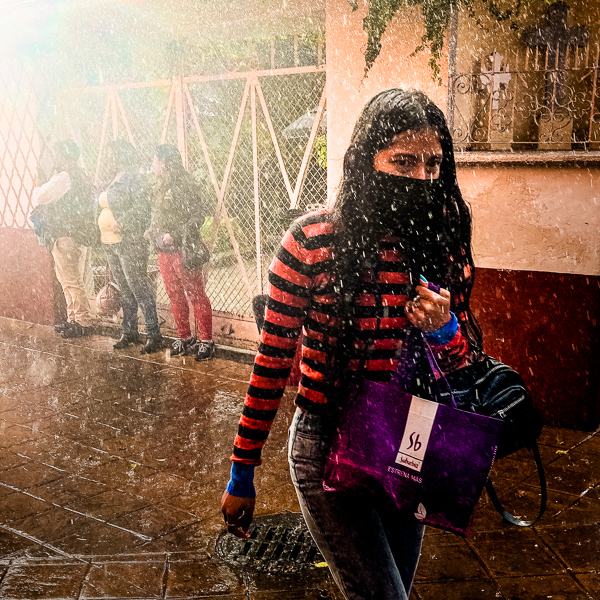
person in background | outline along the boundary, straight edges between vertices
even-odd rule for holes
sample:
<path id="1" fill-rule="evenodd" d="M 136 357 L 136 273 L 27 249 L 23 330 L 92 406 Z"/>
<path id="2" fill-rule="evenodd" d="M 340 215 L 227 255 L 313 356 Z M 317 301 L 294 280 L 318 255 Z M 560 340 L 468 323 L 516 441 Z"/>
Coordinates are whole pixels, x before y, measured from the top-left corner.
<path id="1" fill-rule="evenodd" d="M 122 335 L 113 347 L 118 350 L 140 342 L 138 330 L 138 306 L 142 311 L 146 328 L 146 341 L 141 353 L 155 353 L 164 347 L 158 321 L 155 294 L 148 276 L 149 245 L 143 234 L 150 224 L 151 206 L 147 181 L 137 168 L 137 151 L 128 141 L 119 139 L 110 143 L 108 147 L 108 159 L 112 178 L 110 184 L 98 196 L 98 224 L 101 240 L 113 278 L 119 289 L 123 312 Z"/>
<path id="2" fill-rule="evenodd" d="M 212 307 L 205 290 L 203 267 L 198 264 L 187 264 L 182 248 L 184 243 L 191 248 L 204 246 L 200 236 L 200 230 L 208 211 L 202 199 L 200 189 L 192 177 L 184 168 L 179 150 L 174 145 L 164 144 L 157 147 L 152 166 L 156 177 L 151 224 L 147 234 L 157 251 L 159 268 L 171 303 L 171 309 L 176 323 L 178 336 L 171 349 L 171 356 L 192 355 L 199 361 L 210 360 L 214 355 L 214 344 L 212 340 Z M 192 303 L 199 339 L 191 332 L 188 300 Z"/>
<path id="3" fill-rule="evenodd" d="M 280 403 L 301 331 L 304 335 L 295 415 L 290 428 L 288 453 L 291 475 L 303 516 L 339 588 L 347 600 L 408 600 L 419 559 L 424 527 L 413 515 L 402 514 L 378 486 L 362 493 L 323 491 L 323 477 L 339 413 L 348 399 L 349 389 L 364 380 L 388 382 L 397 366 L 399 349 L 411 328 L 422 330 L 444 373 L 460 369 L 477 361 L 482 337 L 468 303 L 472 287 L 471 216 L 457 183 L 452 139 L 442 112 L 424 93 L 412 90 L 390 89 L 376 95 L 361 112 L 345 155 L 342 180 L 333 208 L 320 210 L 296 220 L 284 237 L 270 268 L 267 306 L 260 344 L 233 448 L 231 478 L 220 502 L 228 532 L 247 538 L 255 506 L 254 469 L 261 464 L 261 452 Z"/>
<path id="4" fill-rule="evenodd" d="M 34 225 L 34 229 L 51 251 L 55 267 L 55 272 L 65 297 L 68 321 L 62 326 L 55 329 L 65 338 L 76 338 L 90 335 L 92 331 L 93 317 L 84 281 L 89 247 L 94 241 L 94 199 L 92 181 L 78 164 L 80 153 L 78 146 L 72 140 L 62 140 L 55 145 L 54 163 L 55 173 L 51 179 L 34 192 L 34 201 L 36 205 L 30 217 Z"/>

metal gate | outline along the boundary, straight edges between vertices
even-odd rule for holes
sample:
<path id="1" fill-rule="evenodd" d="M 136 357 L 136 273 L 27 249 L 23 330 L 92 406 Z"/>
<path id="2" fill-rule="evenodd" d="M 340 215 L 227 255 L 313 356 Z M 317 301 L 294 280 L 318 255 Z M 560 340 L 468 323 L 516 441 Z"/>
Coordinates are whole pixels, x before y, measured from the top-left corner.
<path id="1" fill-rule="evenodd" d="M 251 315 L 251 298 L 265 289 L 268 264 L 283 232 L 289 224 L 289 209 L 307 210 L 326 202 L 325 124 L 326 120 L 325 65 L 209 76 L 179 77 L 169 80 L 83 88 L 69 91 L 62 101 L 66 129 L 82 148 L 83 165 L 95 178 L 99 186 L 106 179 L 105 164 L 106 147 L 110 139 L 126 138 L 138 149 L 145 169 L 149 169 L 156 146 L 162 143 L 177 144 L 186 167 L 200 183 L 214 210 L 203 226 L 203 234 L 213 251 L 208 273 L 207 290 L 215 311 L 232 315 Z M 168 305 L 168 299 L 159 279 L 158 302 Z"/>

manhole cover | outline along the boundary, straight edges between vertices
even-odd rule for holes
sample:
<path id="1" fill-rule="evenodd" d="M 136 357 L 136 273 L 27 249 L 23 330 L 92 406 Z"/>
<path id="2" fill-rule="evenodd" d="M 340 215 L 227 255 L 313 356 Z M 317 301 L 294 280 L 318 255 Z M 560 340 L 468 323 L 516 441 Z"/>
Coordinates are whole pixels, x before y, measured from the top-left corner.
<path id="1" fill-rule="evenodd" d="M 226 562 L 238 565 L 251 570 L 282 573 L 291 573 L 310 568 L 315 568 L 316 564 L 324 561 L 308 530 L 301 514 L 295 513 L 286 513 L 255 518 L 249 532 L 251 537 L 245 539 L 239 538 L 225 532 L 218 537 L 215 550 L 218 556 Z"/>

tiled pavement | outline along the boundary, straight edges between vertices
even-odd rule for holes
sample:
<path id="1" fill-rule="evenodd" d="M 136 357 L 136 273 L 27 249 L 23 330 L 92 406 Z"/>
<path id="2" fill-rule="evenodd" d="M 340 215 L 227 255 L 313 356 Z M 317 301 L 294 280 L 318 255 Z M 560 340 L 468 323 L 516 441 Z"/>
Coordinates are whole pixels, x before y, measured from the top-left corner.
<path id="1" fill-rule="evenodd" d="M 57 337 L 50 328 L 0 318 L 0 598 L 232 598 L 262 600 L 338 597 L 325 569 L 314 568 L 299 575 L 267 575 L 241 571 L 220 561 L 214 554 L 215 539 L 222 531 L 219 500 L 228 476 L 229 454 L 251 367 L 219 359 L 203 363 L 157 355 L 142 359 L 138 348 L 114 353 L 111 339 L 97 337 L 69 342 Z M 542 449 L 549 481 L 549 509 L 539 524 L 528 530 L 505 525 L 484 498 L 478 511 L 471 536 L 467 540 L 429 528 L 427 532 L 413 597 L 420 600 L 477 600 L 600 599 L 600 434 L 548 428 L 543 434 Z M 299 510 L 288 476 L 286 460 L 286 433 L 293 411 L 291 395 L 286 396 L 265 451 L 265 466 L 257 470 L 257 515 Z M 527 516 L 534 513 L 538 495 L 532 460 L 525 455 L 501 460 L 494 479 L 502 497 Z"/>

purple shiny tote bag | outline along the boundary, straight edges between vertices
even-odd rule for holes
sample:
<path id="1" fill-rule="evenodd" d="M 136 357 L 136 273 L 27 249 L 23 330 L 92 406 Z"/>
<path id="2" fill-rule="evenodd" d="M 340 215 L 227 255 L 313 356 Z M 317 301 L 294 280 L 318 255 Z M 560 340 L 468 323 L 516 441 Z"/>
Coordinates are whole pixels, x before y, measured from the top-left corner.
<path id="1" fill-rule="evenodd" d="M 502 420 L 460 410 L 450 393 L 450 405 L 422 399 L 405 392 L 406 377 L 410 377 L 410 348 L 404 348 L 398 367 L 389 383 L 366 381 L 351 394 L 340 421 L 325 469 L 324 489 L 330 491 L 384 489 L 401 511 L 411 514 L 422 523 L 468 536 L 475 508 L 490 473 L 503 424 Z M 432 355 L 425 342 L 425 352 L 434 371 L 440 373 Z"/>

